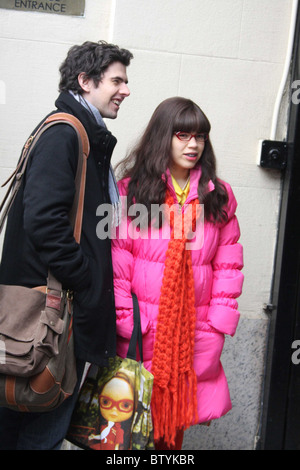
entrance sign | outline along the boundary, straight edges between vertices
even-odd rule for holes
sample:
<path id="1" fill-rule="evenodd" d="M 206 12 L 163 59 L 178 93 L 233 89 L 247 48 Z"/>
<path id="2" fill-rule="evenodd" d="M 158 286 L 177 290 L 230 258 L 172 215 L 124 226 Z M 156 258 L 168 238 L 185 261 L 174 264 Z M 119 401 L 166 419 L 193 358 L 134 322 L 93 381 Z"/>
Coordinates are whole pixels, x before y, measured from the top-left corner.
<path id="1" fill-rule="evenodd" d="M 26 11 L 68 15 L 73 16 L 83 16 L 85 8 L 85 0 L 0 0 L 0 8 L 5 9 L 11 9 L 17 11 Z"/>

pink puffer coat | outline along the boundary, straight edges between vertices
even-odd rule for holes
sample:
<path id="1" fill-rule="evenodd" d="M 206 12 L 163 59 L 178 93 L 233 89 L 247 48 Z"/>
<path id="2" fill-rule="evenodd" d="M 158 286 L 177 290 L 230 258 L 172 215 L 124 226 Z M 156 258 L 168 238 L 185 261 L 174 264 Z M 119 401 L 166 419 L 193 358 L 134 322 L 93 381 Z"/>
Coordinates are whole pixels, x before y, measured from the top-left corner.
<path id="1" fill-rule="evenodd" d="M 224 182 L 230 199 L 227 208 L 228 222 L 220 226 L 205 222 L 203 248 L 191 250 L 195 287 L 196 321 L 194 367 L 197 377 L 197 396 L 199 423 L 221 417 L 231 409 L 231 402 L 227 382 L 220 359 L 224 343 L 224 334 L 234 336 L 239 318 L 238 305 L 236 299 L 241 293 L 243 281 L 241 270 L 243 266 L 243 248 L 238 242 L 240 235 L 239 225 L 235 214 L 237 203 L 230 186 Z M 117 316 L 118 354 L 122 357 L 126 356 L 133 326 L 131 290 L 136 293 L 140 306 L 143 342 L 144 366 L 151 371 L 151 364 L 159 305 L 159 301 L 168 239 L 151 239 L 145 236 L 134 237 L 124 236 L 124 224 L 121 235 L 112 241 L 115 297 Z M 185 204 L 197 197 L 197 188 L 202 169 L 193 169 L 190 175 L 190 191 Z M 125 195 L 128 180 L 122 180 L 119 184 L 120 195 Z M 170 174 L 168 174 L 168 186 L 174 197 L 174 203 L 178 203 L 171 179 Z M 126 230 L 130 230 L 131 220 L 125 220 Z M 209 182 L 208 191 L 214 189 L 213 182 Z"/>

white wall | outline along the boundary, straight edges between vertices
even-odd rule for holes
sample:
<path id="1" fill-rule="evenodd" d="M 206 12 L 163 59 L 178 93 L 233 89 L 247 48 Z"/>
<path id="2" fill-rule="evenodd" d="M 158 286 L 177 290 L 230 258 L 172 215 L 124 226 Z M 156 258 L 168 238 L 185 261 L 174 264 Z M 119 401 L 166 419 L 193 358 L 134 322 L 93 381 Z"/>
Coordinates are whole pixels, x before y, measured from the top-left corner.
<path id="1" fill-rule="evenodd" d="M 0 182 L 4 181 L 8 177 L 18 160 L 21 148 L 33 129 L 47 113 L 54 109 L 54 101 L 58 95 L 59 67 L 65 58 L 68 50 L 74 44 L 80 44 L 87 40 L 96 41 L 100 39 L 108 39 L 110 33 L 112 13 L 112 0 L 86 0 L 85 17 L 77 17 L 0 9 L 0 82 L 5 89 L 4 98 L 2 92 L 0 98 Z M 5 188 L 0 188 L 0 199 L 5 193 Z M 0 240 L 4 239 L 2 234 Z"/>
<path id="2" fill-rule="evenodd" d="M 1 108 L 0 124 L 1 128 L 1 144 L 0 163 L 1 167 L 14 166 L 14 162 L 25 139 L 39 120 L 50 110 L 54 109 L 54 101 L 57 95 L 59 75 L 58 69 L 71 45 L 84 42 L 86 40 L 96 40 L 109 37 L 110 25 L 111 0 L 106 0 L 100 2 L 88 0 L 86 4 L 85 18 L 47 14 L 35 12 L 24 12 L 0 9 L 0 49 L 1 53 L 0 70 L 0 80 L 6 84 L 6 103 Z"/>
<path id="3" fill-rule="evenodd" d="M 58 68 L 71 44 L 90 40 L 105 39 L 130 49 L 135 57 L 128 71 L 131 96 L 123 103 L 117 120 L 106 122 L 119 141 L 112 162 L 119 161 L 144 128 L 156 106 L 165 98 L 176 95 L 188 97 L 198 102 L 212 123 L 212 138 L 218 162 L 219 175 L 232 185 L 239 204 L 238 212 L 245 254 L 245 278 L 244 291 L 240 301 L 241 321 L 236 336 L 226 340 L 223 364 L 228 377 L 233 403 L 233 411 L 209 428 L 193 428 L 186 434 L 185 447 L 191 449 L 247 449 L 252 447 L 259 419 L 260 397 L 264 360 L 267 319 L 261 305 L 269 300 L 277 226 L 280 191 L 280 174 L 261 169 L 255 164 L 259 139 L 269 139 L 273 109 L 283 70 L 287 46 L 292 0 L 86 0 L 85 18 L 0 10 L 0 81 L 6 85 L 6 103 L 0 105 L 0 180 L 4 179 L 10 167 L 14 167 L 22 145 L 32 128 L 52 107 L 57 94 Z"/>

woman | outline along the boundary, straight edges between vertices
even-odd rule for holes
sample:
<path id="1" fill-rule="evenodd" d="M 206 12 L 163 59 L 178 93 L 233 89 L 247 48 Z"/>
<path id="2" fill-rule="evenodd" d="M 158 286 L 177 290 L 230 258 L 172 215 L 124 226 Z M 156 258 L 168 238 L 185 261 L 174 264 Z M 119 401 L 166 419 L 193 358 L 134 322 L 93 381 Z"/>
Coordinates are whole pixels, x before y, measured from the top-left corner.
<path id="1" fill-rule="evenodd" d="M 133 325 L 131 298 L 131 291 L 136 293 L 140 306 L 145 366 L 155 377 L 151 404 L 153 416 L 154 434 L 157 449 L 181 449 L 184 430 L 193 424 L 209 422 L 227 413 L 231 408 L 231 404 L 227 382 L 220 360 L 225 334 L 234 335 L 239 319 L 236 299 L 241 293 L 243 281 L 241 270 L 243 263 L 242 247 L 238 242 L 240 234 L 238 222 L 235 213 L 237 204 L 230 185 L 217 179 L 215 158 L 209 136 L 210 124 L 206 116 L 196 104 L 185 98 L 176 97 L 165 100 L 158 106 L 137 146 L 120 165 L 123 179 L 118 183 L 121 196 L 127 197 L 127 214 L 113 243 L 113 260 L 118 342 L 118 355 L 126 356 Z M 134 208 L 147 208 L 147 227 L 143 227 L 143 218 L 134 219 Z M 158 207 L 170 208 L 159 218 L 153 209 Z M 167 224 L 169 232 L 164 229 Z"/>

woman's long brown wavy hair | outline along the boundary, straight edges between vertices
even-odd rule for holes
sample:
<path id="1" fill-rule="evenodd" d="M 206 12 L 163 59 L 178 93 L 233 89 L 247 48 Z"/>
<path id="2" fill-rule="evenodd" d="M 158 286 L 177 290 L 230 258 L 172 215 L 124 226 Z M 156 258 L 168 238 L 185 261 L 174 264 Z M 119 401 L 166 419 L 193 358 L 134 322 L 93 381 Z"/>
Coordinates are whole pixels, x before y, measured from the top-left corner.
<path id="1" fill-rule="evenodd" d="M 117 166 L 117 170 L 121 178 L 130 177 L 127 196 L 128 208 L 133 204 L 138 203 L 146 206 L 150 216 L 151 212 L 151 204 L 161 204 L 165 203 L 166 185 L 166 173 L 171 157 L 171 144 L 174 132 L 179 131 L 190 132 L 209 133 L 211 127 L 208 119 L 199 106 L 189 99 L 178 97 L 174 97 L 165 100 L 156 108 L 142 136 L 137 144 Z M 210 139 L 208 138 L 201 158 L 197 164 L 201 166 L 202 172 L 198 188 L 199 203 L 204 204 L 205 212 L 205 219 L 213 223 L 226 221 L 227 215 L 224 209 L 228 199 L 227 191 L 216 175 L 216 160 Z M 207 185 L 211 179 L 215 186 L 215 191 L 207 192 Z"/>

